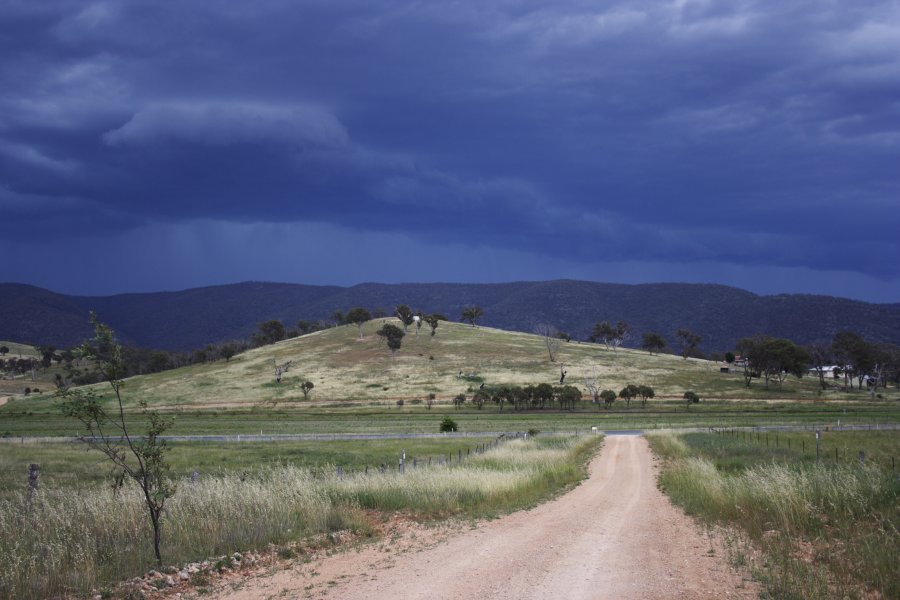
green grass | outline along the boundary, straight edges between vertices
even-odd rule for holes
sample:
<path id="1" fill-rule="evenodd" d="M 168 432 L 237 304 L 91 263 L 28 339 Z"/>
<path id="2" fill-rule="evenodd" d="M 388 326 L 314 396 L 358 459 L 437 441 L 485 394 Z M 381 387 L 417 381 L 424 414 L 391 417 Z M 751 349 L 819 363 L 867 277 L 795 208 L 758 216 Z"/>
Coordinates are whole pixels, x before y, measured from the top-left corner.
<path id="1" fill-rule="evenodd" d="M 175 418 L 171 434 L 244 434 L 339 433 L 434 433 L 442 416 L 450 414 L 464 432 L 495 431 L 525 431 L 533 427 L 544 431 L 572 431 L 597 426 L 603 429 L 651 429 L 687 427 L 750 427 L 781 424 L 816 426 L 835 426 L 839 424 L 883 424 L 900 423 L 900 403 L 892 401 L 872 401 L 862 398 L 844 402 L 760 402 L 756 401 L 706 400 L 687 409 L 680 401 L 650 401 L 644 409 L 634 405 L 629 410 L 620 404 L 612 410 L 599 410 L 588 403 L 574 411 L 553 410 L 514 412 L 507 406 L 501 413 L 495 405 L 486 405 L 481 411 L 468 406 L 460 411 L 442 403 L 429 412 L 424 405 L 406 405 L 400 410 L 394 404 L 338 403 L 328 406 L 279 405 L 275 407 L 187 408 L 170 411 Z M 61 415 L 54 397 L 17 399 L 0 408 L 0 436 L 75 436 L 81 433 L 76 422 Z"/>
<path id="2" fill-rule="evenodd" d="M 649 436 L 655 451 L 667 459 L 659 482 L 669 496 L 693 515 L 738 529 L 744 540 L 731 550 L 742 561 L 748 560 L 745 542 L 763 550 L 763 559 L 749 562 L 767 586 L 767 592 L 772 598 L 873 597 L 900 597 L 900 577 L 895 564 L 900 551 L 900 481 L 889 460 L 900 453 L 900 432 L 823 432 L 821 460 L 815 460 L 815 434 L 769 434 L 768 445 L 763 435 L 737 433 L 715 434 L 657 435 Z M 857 458 L 860 448 L 867 453 L 864 465 Z"/>
<path id="3" fill-rule="evenodd" d="M 456 514 L 470 516 L 489 515 L 530 505 L 577 482 L 585 476 L 587 459 L 601 443 L 598 435 L 578 438 L 513 440 L 452 465 L 407 470 L 403 476 L 394 471 L 364 475 L 358 471 L 339 477 L 332 472 L 291 466 L 258 467 L 245 475 L 232 471 L 201 478 L 195 483 L 181 479 L 176 495 L 168 502 L 162 529 L 163 554 L 168 564 L 177 564 L 296 540 L 312 534 L 360 526 L 359 508 L 381 511 L 404 510 L 426 518 Z M 115 497 L 99 484 L 78 489 L 45 485 L 29 507 L 22 492 L 0 502 L 0 597 L 31 599 L 80 594 L 144 572 L 154 566 L 149 531 L 139 492 L 132 484 Z"/>
<path id="4" fill-rule="evenodd" d="M 445 439 L 368 440 L 258 443 L 254 442 L 224 443 L 190 442 L 172 442 L 168 459 L 176 478 L 187 479 L 195 470 L 204 477 L 256 471 L 261 468 L 287 466 L 306 468 L 330 468 L 341 465 L 347 474 L 368 468 L 372 470 L 383 464 L 395 470 L 400 456 L 405 451 L 410 469 L 415 461 L 424 466 L 450 454 L 455 462 L 461 454 L 466 459 L 476 448 L 494 438 L 452 438 Z M 39 464 L 42 485 L 54 489 L 96 488 L 112 481 L 109 464 L 103 455 L 78 442 L 68 443 L 43 443 L 9 444 L 0 447 L 0 499 L 12 497 L 25 489 L 29 464 Z"/>

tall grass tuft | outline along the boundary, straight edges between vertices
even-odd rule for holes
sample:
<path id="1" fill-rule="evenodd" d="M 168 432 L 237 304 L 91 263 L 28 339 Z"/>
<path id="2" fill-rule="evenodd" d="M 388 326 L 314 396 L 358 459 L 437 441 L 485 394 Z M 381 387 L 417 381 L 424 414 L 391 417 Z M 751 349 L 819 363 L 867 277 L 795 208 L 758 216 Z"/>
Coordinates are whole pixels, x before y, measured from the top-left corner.
<path id="1" fill-rule="evenodd" d="M 767 562 L 763 573 L 774 598 L 864 597 L 873 592 L 885 597 L 900 597 L 900 574 L 895 558 L 900 555 L 900 536 L 897 529 L 900 518 L 900 482 L 895 475 L 875 465 L 806 463 L 788 464 L 782 463 L 758 464 L 737 472 L 722 472 L 706 458 L 685 457 L 667 434 L 650 438 L 655 450 L 669 458 L 659 480 L 668 495 L 690 513 L 709 520 L 738 526 L 767 553 Z"/>
<path id="2" fill-rule="evenodd" d="M 347 515 L 358 506 L 385 511 L 403 509 L 432 514 L 505 510 L 527 504 L 583 477 L 584 460 L 596 446 L 596 438 L 553 443 L 539 440 L 513 441 L 455 466 L 407 470 L 406 474 L 384 473 L 336 478 L 333 470 L 315 471 L 287 466 L 266 468 L 242 477 L 228 474 L 206 477 L 194 483 L 184 482 L 168 504 L 163 524 L 163 556 L 168 563 L 175 565 L 235 551 L 249 550 L 347 526 Z M 70 592 L 82 593 L 143 573 L 154 565 L 149 525 L 137 486 L 126 487 L 115 497 L 103 486 L 80 489 L 43 489 L 29 505 L 23 493 L 0 502 L 0 598 L 46 598 Z"/>

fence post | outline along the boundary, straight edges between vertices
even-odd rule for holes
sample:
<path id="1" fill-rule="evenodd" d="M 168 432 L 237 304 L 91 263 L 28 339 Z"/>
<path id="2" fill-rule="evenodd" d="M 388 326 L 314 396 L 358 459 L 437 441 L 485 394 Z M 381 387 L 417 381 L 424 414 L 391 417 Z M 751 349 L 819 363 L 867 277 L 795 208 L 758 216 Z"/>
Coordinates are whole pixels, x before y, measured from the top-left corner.
<path id="1" fill-rule="evenodd" d="M 815 433 L 816 439 L 816 460 L 819 461 L 821 457 L 820 454 L 820 431 L 816 429 Z"/>

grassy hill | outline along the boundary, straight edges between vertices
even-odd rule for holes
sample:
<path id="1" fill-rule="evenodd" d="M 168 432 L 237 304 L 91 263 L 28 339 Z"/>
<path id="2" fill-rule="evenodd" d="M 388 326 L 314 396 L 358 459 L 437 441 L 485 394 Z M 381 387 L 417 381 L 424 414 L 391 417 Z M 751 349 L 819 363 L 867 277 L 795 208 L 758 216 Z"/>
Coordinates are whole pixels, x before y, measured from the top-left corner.
<path id="1" fill-rule="evenodd" d="M 125 394 L 130 403 L 142 397 L 158 408 L 219 408 L 280 405 L 319 406 L 346 403 L 357 405 L 390 405 L 401 399 L 408 403 L 435 393 L 439 403 L 448 403 L 460 392 L 470 397 L 479 385 L 559 383 L 561 365 L 567 371 L 566 382 L 586 391 L 585 379 L 597 378 L 602 389 L 618 390 L 630 383 L 652 385 L 659 398 L 680 399 L 685 390 L 696 390 L 706 399 L 820 399 L 815 378 L 789 379 L 781 386 L 773 384 L 768 390 L 756 381 L 748 391 L 740 374 L 721 374 L 720 363 L 626 349 L 614 351 L 593 343 L 561 342 L 556 362 L 550 362 L 543 338 L 535 335 L 443 322 L 433 338 L 424 327 L 417 337 L 412 326 L 396 356 L 392 356 L 376 332 L 383 322 L 400 323 L 394 319 L 381 319 L 365 324 L 361 340 L 354 325 L 333 328 L 248 351 L 227 361 L 209 363 L 128 379 Z M 315 385 L 308 401 L 304 400 L 299 384 L 307 379 Z M 275 382 L 275 365 L 292 364 L 279 383 Z M 826 392 L 824 397 L 844 397 L 843 392 Z"/>

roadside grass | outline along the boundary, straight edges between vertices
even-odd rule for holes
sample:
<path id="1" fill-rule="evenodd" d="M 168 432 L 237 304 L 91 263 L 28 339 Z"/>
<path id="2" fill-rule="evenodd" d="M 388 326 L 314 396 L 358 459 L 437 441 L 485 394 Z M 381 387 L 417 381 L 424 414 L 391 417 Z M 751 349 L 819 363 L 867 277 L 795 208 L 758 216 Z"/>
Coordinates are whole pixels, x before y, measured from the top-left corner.
<path id="1" fill-rule="evenodd" d="M 760 549 L 763 557 L 749 562 L 774 598 L 900 598 L 900 576 L 896 561 L 900 551 L 900 482 L 890 460 L 900 451 L 899 432 L 823 432 L 821 460 L 816 461 L 814 434 L 778 434 L 777 446 L 772 433 L 768 442 L 749 433 L 695 434 L 676 435 L 665 432 L 648 436 L 654 451 L 665 459 L 659 483 L 674 502 L 682 505 L 689 514 L 739 530 L 747 545 Z M 731 550 L 740 561 L 749 560 L 746 546 Z M 860 448 L 866 451 L 866 461 L 861 464 L 857 457 Z M 838 449 L 838 460 L 834 460 L 834 448 Z"/>
<path id="2" fill-rule="evenodd" d="M 405 452 L 408 465 L 426 465 L 451 456 L 455 462 L 460 456 L 469 457 L 479 445 L 491 442 L 493 438 L 409 439 L 386 440 L 245 442 L 227 443 L 197 442 L 169 442 L 171 450 L 167 458 L 172 468 L 172 475 L 179 479 L 188 479 L 195 470 L 201 478 L 237 473 L 252 472 L 262 468 L 286 466 L 308 468 L 342 467 L 346 473 L 376 469 L 383 464 L 389 469 L 396 469 L 399 456 Z M 54 489 L 82 488 L 95 489 L 114 480 L 107 458 L 79 442 L 61 443 L 42 442 L 0 445 L 0 499 L 12 497 L 26 488 L 29 464 L 39 464 L 41 485 Z"/>
<path id="3" fill-rule="evenodd" d="M 539 437 L 527 440 L 513 440 L 457 464 L 407 470 L 405 474 L 372 472 L 337 476 L 332 468 L 311 469 L 288 465 L 262 467 L 245 474 L 233 471 L 204 477 L 195 482 L 181 481 L 176 495 L 168 502 L 163 525 L 163 553 L 168 563 L 177 565 L 204 558 L 278 544 L 323 532 L 366 528 L 360 508 L 382 511 L 404 510 L 425 518 L 455 514 L 488 515 L 527 506 L 583 479 L 587 460 L 600 444 L 600 435 L 558 440 Z M 76 488 L 44 486 L 29 507 L 24 491 L 0 501 L 0 597 L 31 599 L 84 593 L 142 573 L 154 565 L 148 526 L 137 488 L 129 484 L 116 496 L 99 484 Z"/>

